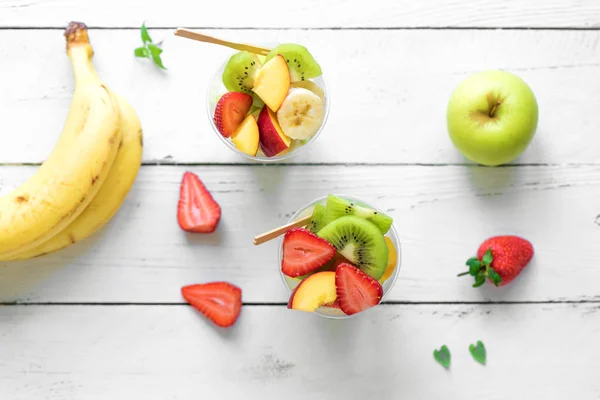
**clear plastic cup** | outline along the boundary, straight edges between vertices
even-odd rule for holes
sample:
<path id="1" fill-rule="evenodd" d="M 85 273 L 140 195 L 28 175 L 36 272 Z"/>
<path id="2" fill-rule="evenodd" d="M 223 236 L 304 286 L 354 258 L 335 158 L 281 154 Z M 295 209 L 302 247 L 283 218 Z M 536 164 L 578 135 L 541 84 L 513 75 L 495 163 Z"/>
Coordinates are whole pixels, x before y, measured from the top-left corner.
<path id="1" fill-rule="evenodd" d="M 399 274 L 402 259 L 400 243 L 393 223 L 390 229 L 385 236 L 390 238 L 397 252 L 397 260 L 395 268 L 392 274 L 387 280 L 382 283 L 383 291 L 383 295 L 380 304 L 384 301 L 387 295 L 393 288 Z M 281 265 L 283 257 L 283 236 L 279 242 L 278 258 L 279 262 L 278 267 L 283 283 L 291 295 L 292 292 L 301 281 L 300 279 L 288 277 L 281 272 Z M 369 311 L 370 309 L 351 315 L 344 314 L 340 309 L 331 307 L 320 307 L 315 310 L 315 314 L 328 318 L 339 319 L 343 319 L 362 314 Z M 298 210 L 290 219 L 288 223 L 298 220 L 311 214 L 316 204 L 320 203 L 324 205 L 326 204 L 327 197 L 323 197 L 315 200 Z M 359 199 L 345 195 L 334 195 L 336 196 L 376 210 L 381 211 L 376 207 Z"/>
<path id="2" fill-rule="evenodd" d="M 330 97 L 328 88 L 325 79 L 322 75 L 311 80 L 321 88 L 324 92 L 325 104 L 324 116 L 323 121 L 319 129 L 310 139 L 301 142 L 293 139 L 291 147 L 276 156 L 268 157 L 261 151 L 260 147 L 255 157 L 238 150 L 230 138 L 226 138 L 221 135 L 216 126 L 213 119 L 216 105 L 220 96 L 228 92 L 222 81 L 222 75 L 225 67 L 228 61 L 228 58 L 214 74 L 209 83 L 206 98 L 208 118 L 213 129 L 218 138 L 229 148 L 236 153 L 248 159 L 263 163 L 282 161 L 296 155 L 311 145 L 319 136 L 323 130 L 328 118 L 330 105 Z"/>

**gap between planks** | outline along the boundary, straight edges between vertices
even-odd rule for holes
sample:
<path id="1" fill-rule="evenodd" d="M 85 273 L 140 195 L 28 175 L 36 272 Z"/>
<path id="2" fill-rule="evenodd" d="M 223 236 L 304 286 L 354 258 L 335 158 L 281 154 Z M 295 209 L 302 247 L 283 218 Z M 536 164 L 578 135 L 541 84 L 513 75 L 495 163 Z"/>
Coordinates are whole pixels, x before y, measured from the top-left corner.
<path id="1" fill-rule="evenodd" d="M 187 29 L 200 30 L 226 30 L 239 31 L 244 30 L 253 31 L 257 30 L 270 31 L 366 31 L 410 31 L 415 30 L 420 31 L 441 30 L 472 31 L 483 30 L 501 30 L 524 31 L 599 31 L 600 27 L 578 27 L 574 26 L 560 27 L 543 26 L 539 27 L 515 26 L 511 27 L 495 27 L 473 26 L 466 27 L 460 26 L 441 26 L 405 27 L 383 26 L 385 27 L 363 27 L 359 26 L 347 27 L 244 27 L 225 27 L 203 26 L 186 26 Z M 64 30 L 67 26 L 39 26 L 35 27 L 21 26 L 1 26 L 0 30 Z M 87 25 L 88 29 L 99 30 L 139 30 L 140 26 L 131 26 L 115 27 Z M 149 29 L 156 30 L 175 30 L 180 26 L 148 26 Z"/>

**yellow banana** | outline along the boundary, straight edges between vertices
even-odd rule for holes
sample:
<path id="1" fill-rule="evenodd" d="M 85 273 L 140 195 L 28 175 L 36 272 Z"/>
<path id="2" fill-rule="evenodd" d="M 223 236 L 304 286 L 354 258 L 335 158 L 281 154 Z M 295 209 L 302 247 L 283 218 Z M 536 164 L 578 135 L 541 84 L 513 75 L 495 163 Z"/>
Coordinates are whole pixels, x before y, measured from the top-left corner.
<path id="1" fill-rule="evenodd" d="M 108 176 L 98 193 L 87 207 L 68 227 L 52 238 L 39 246 L 10 258 L 12 260 L 26 259 L 39 256 L 53 252 L 86 238 L 94 233 L 113 217 L 122 204 L 135 180 L 141 164 L 143 143 L 141 124 L 135 111 L 123 97 L 116 94 L 121 114 L 119 129 L 122 133 L 122 141 L 116 157 Z"/>
<path id="2" fill-rule="evenodd" d="M 71 59 L 75 75 L 76 85 L 71 108 L 61 136 L 52 152 L 35 174 L 19 187 L 7 195 L 0 197 L 0 255 L 4 258 L 9 258 L 17 254 L 31 249 L 52 238 L 75 220 L 92 200 L 104 182 L 114 161 L 121 138 L 121 132 L 118 128 L 119 122 L 119 111 L 116 99 L 97 77 L 91 62 L 92 52 L 84 24 L 71 23 L 66 31 L 67 43 L 67 53 Z"/>

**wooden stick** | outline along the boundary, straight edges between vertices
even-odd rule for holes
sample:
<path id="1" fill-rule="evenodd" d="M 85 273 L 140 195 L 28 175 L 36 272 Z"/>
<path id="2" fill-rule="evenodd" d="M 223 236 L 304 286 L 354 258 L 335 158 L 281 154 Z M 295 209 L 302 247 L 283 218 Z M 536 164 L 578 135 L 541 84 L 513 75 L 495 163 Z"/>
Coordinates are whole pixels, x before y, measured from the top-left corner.
<path id="1" fill-rule="evenodd" d="M 280 227 L 259 235 L 254 238 L 254 244 L 259 245 L 266 242 L 271 240 L 283 234 L 289 230 L 295 228 L 305 226 L 309 222 L 313 215 L 309 215 L 301 219 Z"/>
<path id="2" fill-rule="evenodd" d="M 267 55 L 270 50 L 265 48 L 244 44 L 226 41 L 206 35 L 202 34 L 198 32 L 183 28 L 177 28 L 174 35 L 182 37 L 207 43 L 211 43 L 220 45 L 232 48 L 237 50 L 244 51 L 248 51 L 252 53 L 263 55 Z"/>

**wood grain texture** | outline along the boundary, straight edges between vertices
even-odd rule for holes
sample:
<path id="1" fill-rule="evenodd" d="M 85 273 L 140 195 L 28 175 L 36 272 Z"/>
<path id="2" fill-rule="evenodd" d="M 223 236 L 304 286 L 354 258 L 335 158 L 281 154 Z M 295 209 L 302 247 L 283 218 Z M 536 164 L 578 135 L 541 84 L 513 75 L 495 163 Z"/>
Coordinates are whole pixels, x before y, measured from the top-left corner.
<path id="1" fill-rule="evenodd" d="M 252 244 L 254 235 L 284 224 L 295 211 L 314 199 L 333 193 L 352 195 L 374 204 L 394 218 L 402 247 L 403 261 L 399 279 L 387 300 L 412 302 L 513 301 L 583 301 L 600 299 L 598 259 L 600 255 L 600 206 L 596 200 L 600 194 L 600 166 L 482 168 L 476 167 L 320 166 L 214 166 L 210 167 L 143 167 L 130 196 L 112 223 L 92 238 L 57 254 L 29 261 L 0 264 L 0 298 L 4 301 L 35 302 L 183 302 L 178 289 L 185 284 L 225 279 L 243 287 L 245 302 L 287 302 L 288 294 L 280 279 L 277 256 L 278 240 L 256 247 Z M 470 279 L 456 277 L 484 239 L 496 234 L 519 234 L 533 242 L 536 254 L 530 266 L 507 288 L 472 289 Z M 216 233 L 209 235 L 186 234 L 178 228 L 175 217 L 180 178 L 187 169 L 198 174 L 223 208 L 223 216 Z M 0 171 L 2 193 L 33 172 L 34 167 L 2 167 Z"/>
<path id="2" fill-rule="evenodd" d="M 82 20 L 95 27 L 138 27 L 144 19 L 154 26 L 173 27 L 181 26 L 196 27 L 261 27 L 265 28 L 366 27 L 488 27 L 562 27 L 589 28 L 597 26 L 600 16 L 600 5 L 594 0 L 530 0 L 526 1 L 508 0 L 497 2 L 486 0 L 423 0 L 419 1 L 401 0 L 382 0 L 372 3 L 356 0 L 336 0 L 330 1 L 306 0 L 301 3 L 272 0 L 262 0 L 249 7 L 247 3 L 240 0 L 207 3 L 188 0 L 172 0 L 166 7 L 164 3 L 133 0 L 125 2 L 114 0 L 99 1 L 57 0 L 46 1 L 24 0 L 0 0 L 0 26 L 17 27 L 62 27 L 68 19 Z"/>
<path id="3" fill-rule="evenodd" d="M 516 163 L 598 163 L 597 150 L 600 146 L 596 108 L 600 101 L 600 80 L 597 72 L 600 61 L 600 31 L 551 31 L 411 30 L 343 31 L 269 30 L 216 31 L 206 30 L 207 34 L 259 44 L 275 40 L 304 43 L 315 53 L 328 79 L 331 97 L 331 112 L 324 132 L 310 148 L 289 161 L 295 163 L 467 163 L 453 147 L 447 135 L 445 111 L 448 98 L 457 84 L 469 74 L 483 69 L 500 68 L 515 72 L 530 84 L 537 96 L 540 109 L 540 122 L 534 142 Z M 164 39 L 164 61 L 169 70 L 163 74 L 147 60 L 134 59 L 133 50 L 140 42 L 138 30 L 93 30 L 90 34 L 96 53 L 95 62 L 100 73 L 110 87 L 130 100 L 140 115 L 145 135 L 144 161 L 158 163 L 238 163 L 247 161 L 224 146 L 211 128 L 205 108 L 206 87 L 210 78 L 231 53 L 228 49 L 172 36 L 171 30 L 151 31 L 156 41 Z M 50 153 L 62 128 L 73 90 L 70 65 L 64 51 L 64 40 L 59 30 L 2 30 L 0 34 L 0 83 L 3 132 L 10 137 L 10 144 L 0 146 L 0 163 L 40 162 Z"/>
<path id="4" fill-rule="evenodd" d="M 238 323 L 229 331 L 217 330 L 190 308 L 181 306 L 121 307 L 0 307 L 0 398 L 15 400 L 35 400 L 156 399 L 298 399 L 388 399 L 407 398 L 413 400 L 482 398 L 487 400 L 565 398 L 596 399 L 600 394 L 600 384 L 595 378 L 600 367 L 599 354 L 600 312 L 597 305 L 414 306 L 382 306 L 350 320 L 332 321 L 282 307 L 244 307 Z M 467 346 L 478 340 L 484 341 L 488 352 L 488 365 L 482 366 L 471 359 Z M 433 361 L 432 352 L 443 344 L 448 345 L 452 353 L 452 368 L 448 372 Z"/>

